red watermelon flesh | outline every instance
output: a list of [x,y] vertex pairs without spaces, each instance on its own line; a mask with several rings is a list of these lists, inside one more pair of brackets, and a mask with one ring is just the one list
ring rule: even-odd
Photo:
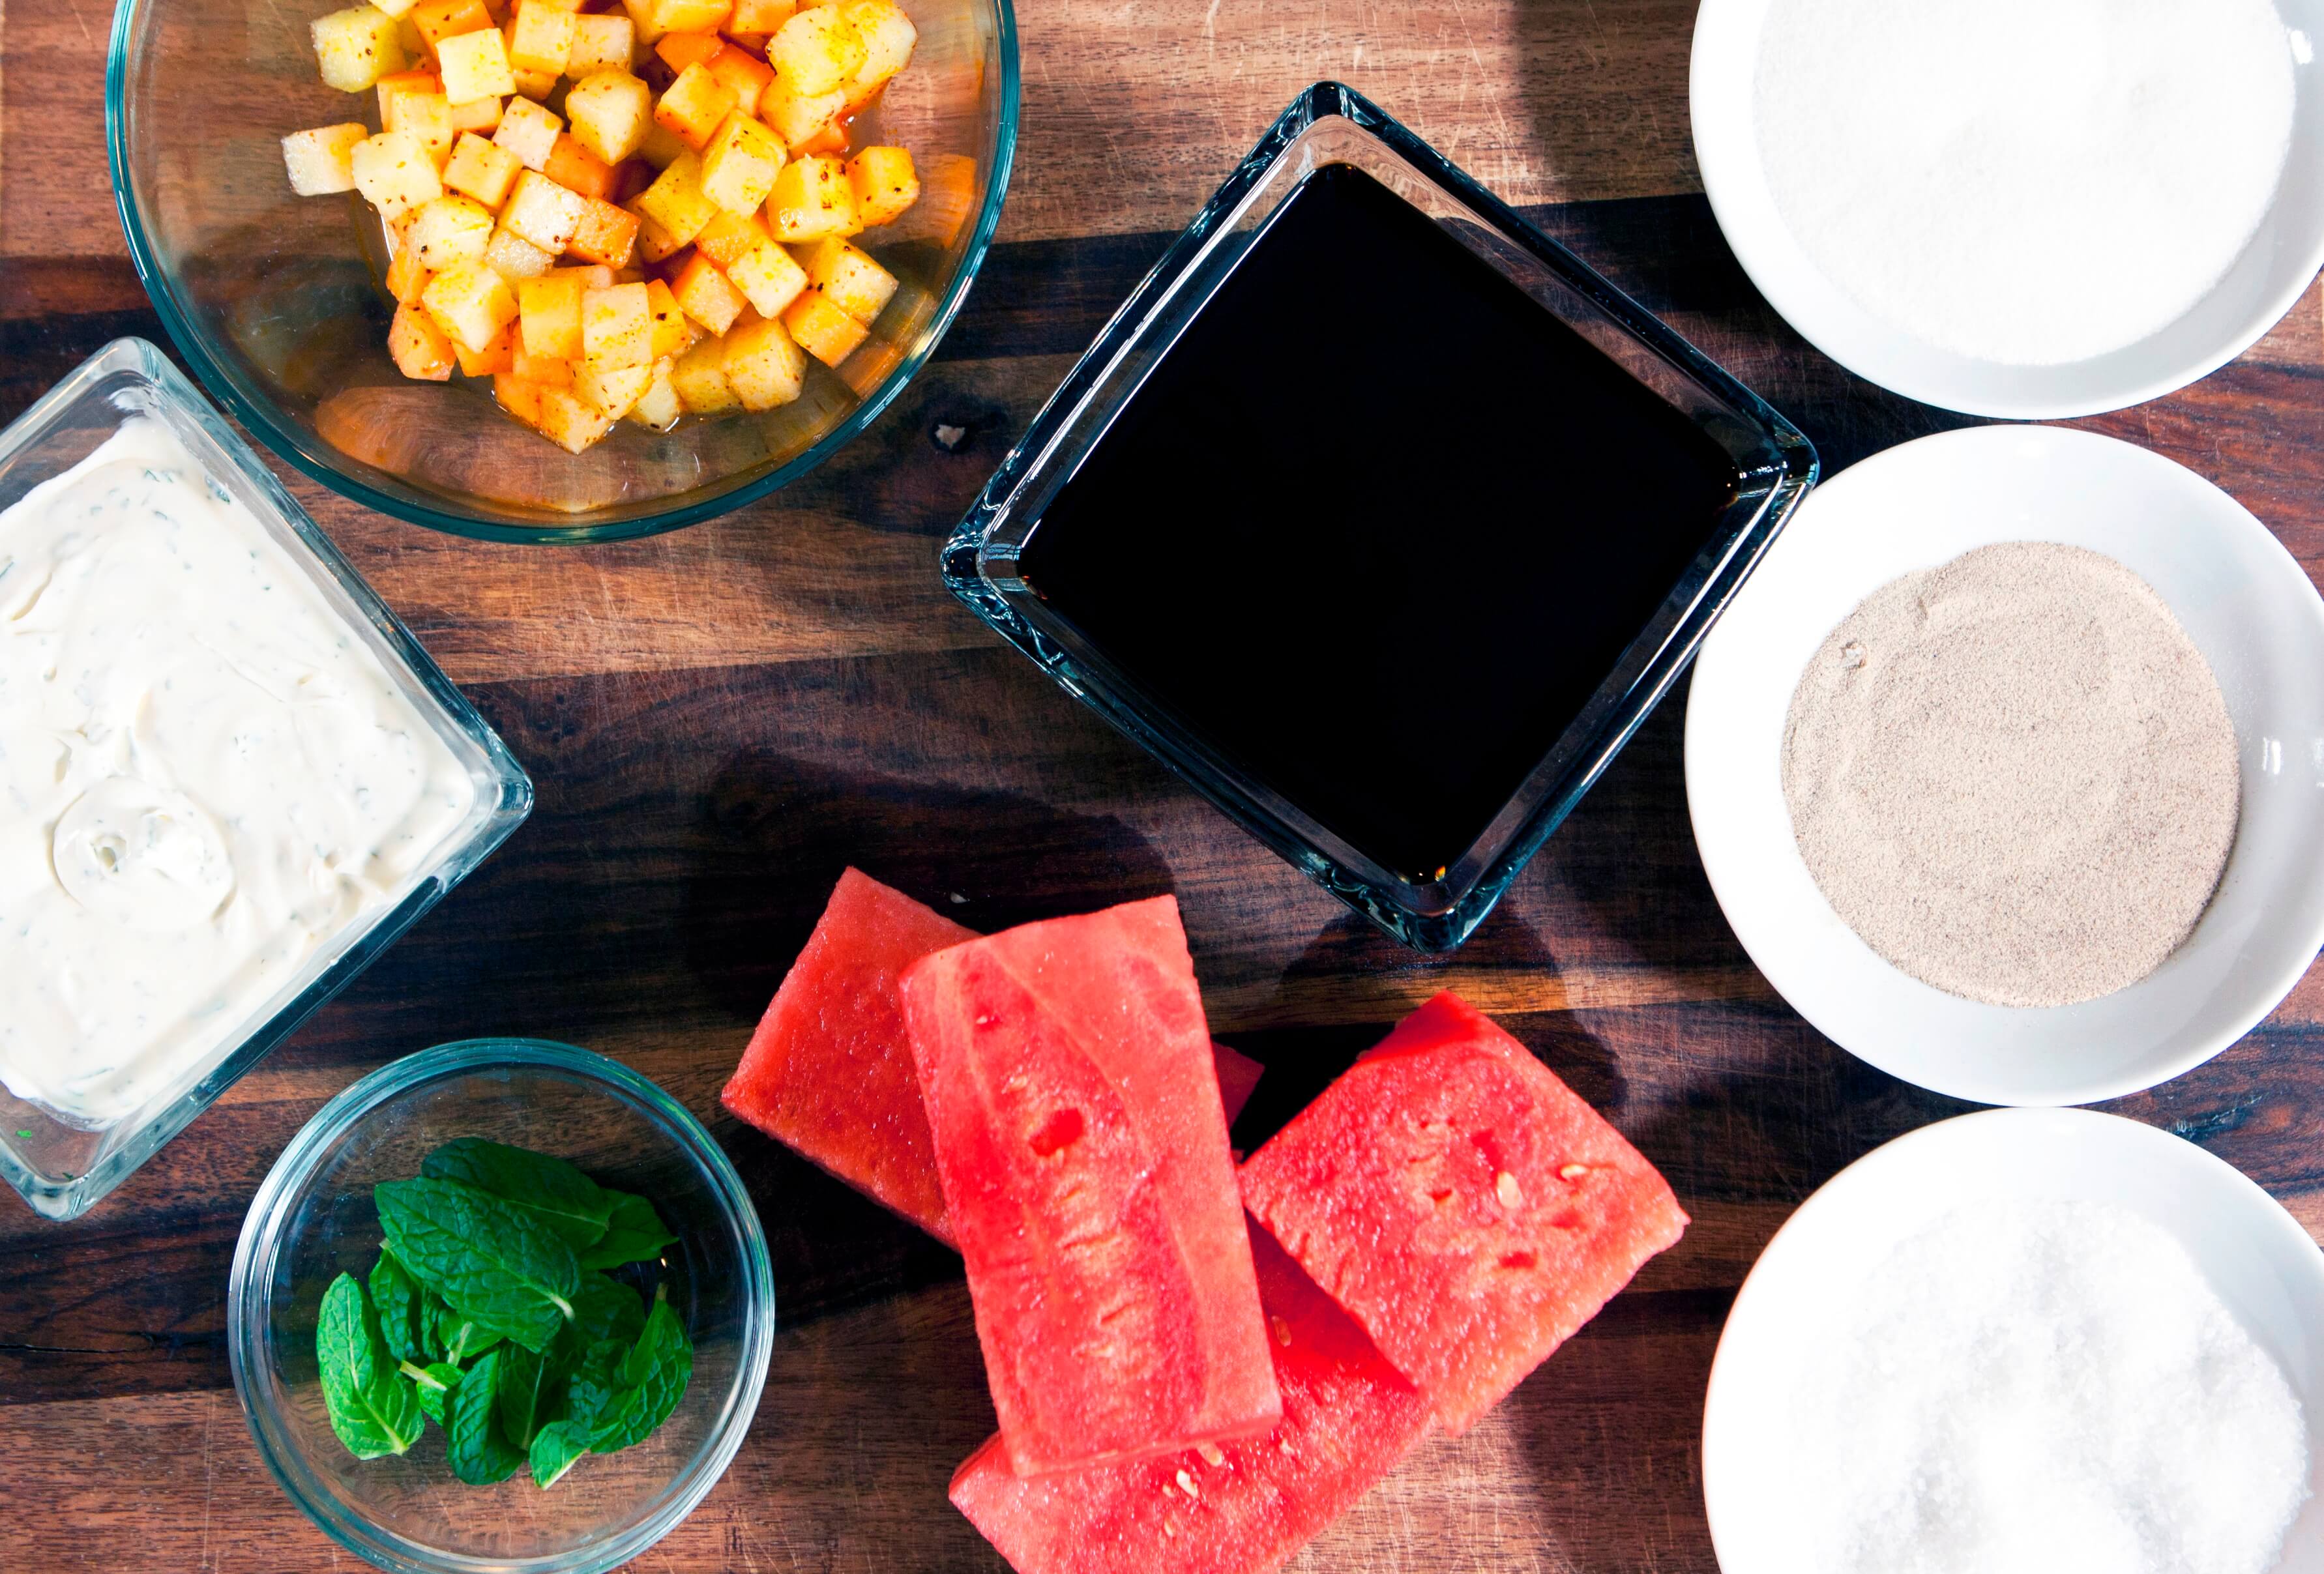
[[[768,1009],[721,1098],[726,1109],[948,1245],[952,1242],[898,995],[902,970],[924,955],[976,936],[924,905],[851,868],[844,871],[818,925]],[[1264,1067],[1224,1045],[1213,1045],[1221,1094],[1230,1126],[1250,1098]]]
[[1687,1221],[1666,1182],[1625,1139],[1518,1042],[1449,991],[1427,1001],[1248,1161],[1240,1173],[1247,1203],[1267,1229],[1370,1336],[1385,1357],[1422,1390],[1450,1432],[1462,1432],[1618,1293],[1646,1259],[1677,1241]]
[[948,1244],[952,1240],[898,991],[903,971],[925,954],[973,938],[975,934],[852,868],[844,871],[807,945],[784,980],[721,1098],[726,1109]]
[[1362,1332],[1263,1232],[1252,1229],[1251,1245],[1284,1412],[1281,1422],[1264,1436],[1028,1480],[1014,1476],[997,1436],[963,1465],[951,1484],[951,1499],[1020,1574],[1262,1574],[1278,1568],[1393,1468],[1432,1428],[1426,1402],[1380,1356]]
[[1012,1469],[1027,1476],[1127,1459],[1265,1429],[1280,1414],[1209,1039],[1175,900],[1167,897],[1019,928],[931,954],[906,971],[901,992],[948,1213],[964,1259],[996,1411]]

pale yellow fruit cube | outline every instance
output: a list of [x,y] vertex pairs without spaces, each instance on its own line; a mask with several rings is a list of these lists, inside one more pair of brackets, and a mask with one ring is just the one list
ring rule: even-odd
[[652,123],[653,99],[647,83],[624,69],[606,69],[592,73],[574,84],[567,93],[565,110],[574,138],[608,165],[617,164],[639,152]]
[[702,156],[700,185],[705,195],[727,212],[739,215],[752,214],[766,203],[787,157],[783,145],[768,127],[738,110],[726,117]]
[[636,200],[636,210],[654,223],[681,247],[694,240],[722,210],[701,189],[702,164],[690,152],[672,162]]
[[779,78],[788,81],[799,95],[815,96],[844,87],[862,66],[869,55],[865,41],[852,20],[836,5],[823,5],[802,10],[785,22],[768,42],[768,59]]
[[872,147],[862,150],[847,164],[848,179],[855,198],[858,221],[867,227],[888,225],[899,216],[918,200],[921,188],[909,152],[899,147]]
[[645,140],[638,155],[658,170],[666,169],[679,158],[693,152],[681,138],[657,121],[650,124]]
[[677,360],[670,372],[671,384],[687,412],[705,415],[715,414],[739,408],[741,402],[724,372],[724,340],[715,336],[702,340]]
[[498,272],[480,262],[458,262],[432,279],[421,295],[421,307],[455,343],[478,354],[486,350],[503,327],[518,318],[518,305],[512,287]]
[[771,36],[798,9],[796,0],[735,0],[725,31],[732,36],[762,41]]
[[523,167],[515,155],[473,132],[462,134],[443,173],[443,182],[448,189],[464,194],[496,212],[505,202]]
[[288,176],[295,194],[304,196],[336,194],[356,189],[352,159],[353,150],[372,133],[363,123],[347,123],[294,133],[281,140]]
[[809,285],[809,274],[791,254],[770,242],[762,242],[738,257],[725,271],[728,278],[762,317],[776,318]]
[[813,244],[798,259],[804,269],[807,288],[813,289],[855,320],[867,325],[874,322],[899,286],[897,278],[864,252],[844,239],[834,238]]
[[514,68],[530,71],[561,73],[566,70],[576,31],[574,13],[548,5],[527,4],[516,13],[506,40],[508,60]]
[[525,168],[538,172],[545,170],[555,148],[557,138],[564,128],[561,117],[529,98],[520,97],[510,100],[492,141],[515,156]]
[[408,15],[419,0],[372,0],[374,8],[400,22]]
[[452,126],[449,102],[442,93],[434,91],[404,91],[385,98],[383,106],[383,130],[392,133],[407,133],[420,139],[439,171],[448,159],[456,135]]
[[503,97],[515,93],[516,85],[505,39],[496,29],[487,29],[446,38],[437,46],[437,60],[445,96],[453,104],[467,103],[490,97]]
[[733,0],[654,0],[650,12],[658,35],[671,32],[713,32],[725,29],[731,14]]
[[756,214],[742,215],[723,211],[694,240],[697,248],[723,270],[757,245],[773,238],[762,219]]
[[503,225],[517,236],[552,254],[562,254],[576,235],[586,213],[587,199],[529,169],[520,175],[501,216]]
[[626,14],[577,14],[565,71],[577,79],[599,70],[631,70],[636,53],[634,24]]
[[453,103],[450,109],[450,120],[456,133],[474,133],[488,137],[495,132],[503,118],[505,100],[500,97],[486,97],[465,103]]
[[537,102],[545,103],[554,95],[562,77],[559,73],[517,69],[514,72],[518,94]]
[[669,431],[685,414],[685,408],[672,380],[672,362],[662,358],[651,369],[651,379],[646,391],[632,407],[623,419],[651,430]]
[[676,275],[670,286],[674,299],[687,316],[714,336],[728,330],[746,308],[747,299],[707,257],[697,252]]
[[381,77],[405,69],[407,60],[396,18],[369,5],[360,5],[314,19],[309,32],[324,83],[343,91],[360,92],[371,88]]
[[797,400],[802,391],[807,361],[801,347],[779,320],[758,318],[737,326],[725,338],[722,368],[739,402],[748,410],[767,410]]
[[652,311],[646,286],[640,281],[586,291],[583,301],[584,357],[588,362],[603,367],[649,366],[652,360]]
[[573,272],[560,271],[517,283],[521,343],[528,354],[564,361],[578,360],[585,354],[581,323],[582,300],[586,291],[584,279]]
[[845,109],[845,93],[836,90],[813,97],[798,93],[786,79],[779,76],[763,92],[760,106],[760,116],[794,153],[817,139]]
[[391,326],[387,343],[392,360],[402,374],[414,381],[447,382],[456,360],[455,346],[438,327],[421,312],[408,305],[399,307]]
[[420,139],[410,133],[384,132],[366,138],[351,151],[350,164],[355,188],[392,225],[420,207],[444,194],[438,165]]
[[684,313],[668,283],[659,278],[645,281],[652,319],[651,353],[657,362],[671,359],[689,349],[697,336],[696,329]]
[[652,382],[654,373],[651,364],[615,368],[586,362],[575,373],[574,391],[609,419],[619,419],[629,412]]
[[539,430],[576,456],[597,443],[611,432],[615,423],[604,417],[594,406],[567,388],[545,388],[540,391]]
[[917,41],[917,29],[906,14],[890,0],[856,0],[845,6],[845,15],[865,45],[865,59],[843,88],[848,109],[859,108],[908,65]]
[[783,315],[782,323],[804,350],[835,369],[865,341],[869,334],[868,327],[843,311],[817,292],[808,291],[799,296]]
[[557,256],[511,233],[503,226],[495,229],[484,261],[507,279],[518,281],[541,276],[553,269]]
[[830,155],[808,155],[786,165],[779,175],[769,202],[770,223],[777,239],[789,244],[853,235],[861,230],[853,192],[841,160]]
[[622,8],[632,21],[638,41],[648,45],[658,40],[666,30],[657,27],[652,21],[656,0],[622,0]]
[[641,212],[632,198],[627,208],[641,220],[636,245],[639,261],[650,265],[665,261],[683,249],[683,245],[673,238],[654,221]]
[[685,67],[655,103],[652,118],[696,151],[706,148],[724,119],[738,107],[735,93],[698,60]]
[[469,196],[446,195],[420,207],[404,233],[404,242],[421,267],[438,273],[456,263],[484,261],[494,226],[493,211]]

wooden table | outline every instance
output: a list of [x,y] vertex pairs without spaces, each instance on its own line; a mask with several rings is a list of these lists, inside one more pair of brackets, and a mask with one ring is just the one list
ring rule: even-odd
[[[632,1063],[712,1122],[752,1185],[773,1241],[784,1322],[757,1425],[732,1471],[692,1518],[639,1566],[690,1570],[996,1570],[1000,1563],[944,1500],[947,1476],[992,1424],[956,1259],[717,1111],[715,1093],[843,863],[853,861],[987,927],[1175,889],[1219,1033],[1269,1063],[1247,1141],[1427,993],[1450,985],[1500,1017],[1664,1168],[1696,1220],[1687,1238],[1467,1439],[1428,1445],[1302,1558],[1305,1571],[1710,1570],[1695,1443],[1706,1371],[1733,1291],[1770,1234],[1810,1190],[1874,1145],[1960,1108],[1875,1073],[1821,1038],[1772,995],[1729,933],[1701,873],[1685,816],[1676,697],[1647,727],[1464,951],[1442,962],[1404,953],[1292,872],[1002,647],[938,585],[935,547],[1078,350],[1260,130],[1303,85],[1331,75],[1368,93],[1665,317],[1806,428],[1832,469],[1957,419],[1877,391],[1814,354],[1775,318],[1734,264],[1701,197],[1687,134],[1685,0],[1026,0],[1024,138],[1001,244],[935,364],[871,432],[817,474],[759,507],[671,537],[603,549],[529,549],[460,542],[364,513],[288,472],[283,476],[535,773],[540,807],[507,848],[363,979],[87,1219],[61,1227],[0,1201],[0,1569],[290,1569],[344,1564],[260,1467],[230,1386],[223,1335],[226,1271],[247,1201],[277,1155],[321,1102],[365,1071],[429,1043],[498,1032],[579,1042]],[[162,336],[124,257],[101,146],[106,7],[97,0],[0,1],[0,419],[117,334]],[[2227,486],[2315,570],[2324,553],[2324,342],[2314,293],[2249,355],[2186,393],[2088,425],[2150,446]],[[2242,1167],[2322,1229],[2324,983],[2313,972],[2273,1018],[2209,1066],[2115,1109],[2175,1129]]]

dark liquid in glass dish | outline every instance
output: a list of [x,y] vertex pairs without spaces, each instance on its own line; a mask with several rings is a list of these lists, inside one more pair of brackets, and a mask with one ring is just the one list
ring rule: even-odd
[[1354,166],[1328,165],[1307,176],[1277,209],[1047,508],[1021,549],[1018,569],[1044,606],[1220,754],[1386,870],[1425,883],[1461,859],[1550,753],[1714,536],[1740,479],[1736,462],[1693,423],[1415,207]]

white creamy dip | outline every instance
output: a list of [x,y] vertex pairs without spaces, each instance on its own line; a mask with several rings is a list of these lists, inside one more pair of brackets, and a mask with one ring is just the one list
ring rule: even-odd
[[464,823],[475,801],[475,784],[358,635],[249,511],[216,484],[168,427],[135,417],[88,458],[0,513],[0,1082],[76,1123],[100,1124],[129,1115],[256,1024],[254,1016],[322,945],[400,896],[398,888]]

